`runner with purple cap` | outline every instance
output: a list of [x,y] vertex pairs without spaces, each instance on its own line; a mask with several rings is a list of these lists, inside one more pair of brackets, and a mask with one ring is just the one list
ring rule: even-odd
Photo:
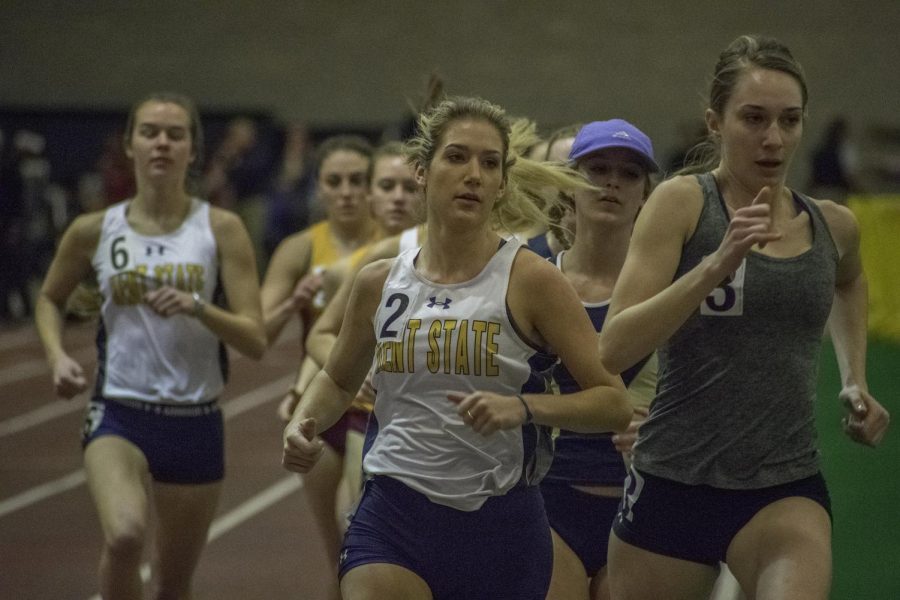
[[[606,563],[608,537],[621,499],[626,473],[625,461],[639,423],[644,417],[655,390],[656,376],[656,355],[651,351],[621,373],[635,411],[629,433],[619,436],[608,433],[583,433],[562,429],[556,439],[553,463],[541,486],[546,512],[553,531],[554,569],[548,600],[597,600],[609,598]],[[596,331],[601,331],[608,309],[613,287],[624,262],[634,222],[652,188],[652,174],[658,171],[649,137],[633,125],[621,119],[591,122],[578,130],[569,155],[570,165],[584,175],[596,189],[578,190],[573,195],[576,233],[571,248],[556,255],[555,263],[574,287]],[[553,374],[560,393],[569,393],[580,388],[563,365],[558,365]]]

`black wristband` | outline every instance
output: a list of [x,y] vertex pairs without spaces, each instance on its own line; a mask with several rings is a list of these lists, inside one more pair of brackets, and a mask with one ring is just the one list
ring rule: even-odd
[[533,421],[533,415],[528,406],[524,398],[521,394],[516,394],[516,396],[522,404],[525,410],[525,414],[526,416],[525,420],[523,424],[531,424]]

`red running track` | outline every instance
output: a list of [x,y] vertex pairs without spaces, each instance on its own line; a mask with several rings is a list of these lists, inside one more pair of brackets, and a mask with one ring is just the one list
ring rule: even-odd
[[[0,598],[20,600],[70,599],[86,600],[97,595],[97,565],[101,544],[99,524],[84,481],[79,435],[87,393],[67,402],[54,398],[49,371],[33,325],[27,324],[0,328]],[[327,598],[329,558],[325,556],[319,536],[307,513],[298,478],[280,467],[282,426],[274,411],[291,382],[297,362],[297,332],[289,329],[259,363],[233,355],[231,363],[231,377],[221,401],[226,420],[226,477],[216,520],[194,579],[195,599],[288,598],[318,600]],[[92,373],[97,357],[93,347],[95,323],[73,323],[67,327],[66,347]]]

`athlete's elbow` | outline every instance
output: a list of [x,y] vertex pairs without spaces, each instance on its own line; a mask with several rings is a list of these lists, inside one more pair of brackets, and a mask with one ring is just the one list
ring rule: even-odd
[[243,354],[254,361],[259,361],[264,357],[267,346],[263,345],[263,346],[254,347],[254,348]]
[[277,341],[281,334],[283,328],[286,323],[286,319],[279,318],[275,315],[271,314],[264,314],[262,325],[267,345],[272,345]]
[[270,345],[266,335],[262,334],[255,339],[249,356],[254,360],[261,360],[265,354]]
[[304,345],[304,348],[307,356],[309,357],[319,365],[323,365],[326,361],[328,356],[327,343],[320,334],[317,334],[314,329],[310,333]]
[[260,330],[248,337],[238,350],[246,357],[257,361],[262,359],[269,345],[265,332]]
[[623,353],[619,344],[617,344],[613,336],[609,335],[604,331],[599,340],[599,350],[602,363],[606,370],[613,375],[617,375],[629,367],[621,359]]
[[633,411],[626,391],[622,385],[617,386],[602,386],[594,389],[596,394],[591,403],[590,414],[584,414],[578,424],[572,424],[568,429],[582,433],[623,432],[629,427],[633,415]]
[[630,424],[634,414],[627,392],[624,389],[616,390],[615,397],[610,403],[610,428],[617,433],[621,433],[626,431]]

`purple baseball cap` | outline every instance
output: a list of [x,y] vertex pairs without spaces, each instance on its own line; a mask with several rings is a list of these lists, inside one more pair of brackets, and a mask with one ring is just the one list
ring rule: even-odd
[[608,148],[625,148],[636,152],[650,172],[658,172],[660,169],[654,158],[652,144],[650,138],[636,127],[625,120],[618,119],[603,121],[595,121],[583,126],[578,132],[569,155],[569,161],[575,161],[594,152]]

